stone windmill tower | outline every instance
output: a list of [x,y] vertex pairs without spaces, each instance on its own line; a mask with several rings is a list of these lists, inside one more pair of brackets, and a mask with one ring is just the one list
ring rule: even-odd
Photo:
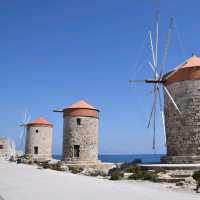
[[63,160],[69,163],[76,163],[78,164],[85,163],[89,164],[98,162],[98,134],[99,114],[99,110],[90,105],[84,100],[81,100],[73,104],[62,110],[55,110],[55,112],[63,112],[63,123],[64,121],[63,130]]
[[[163,158],[163,162],[172,163],[200,163],[200,58],[194,55],[178,66],[173,70],[161,76],[155,71],[155,75],[155,79],[151,79],[141,80],[147,83],[154,84],[154,99],[152,109],[150,116],[149,123],[150,123],[153,115],[153,122],[154,134],[153,147],[155,147],[155,124],[156,104],[157,106],[156,100],[158,97],[163,124],[163,128],[166,141],[167,151],[167,155]],[[161,98],[161,88],[164,93],[164,106]],[[158,69],[154,67],[156,71]]]
[[[131,83],[141,82],[142,83],[152,84],[153,86],[151,93],[153,94],[153,103],[148,122],[148,129],[151,125],[153,128],[153,148],[156,153],[156,114],[161,111],[163,130],[165,141],[167,148],[167,155],[163,159],[164,162],[171,163],[200,163],[200,58],[194,55],[178,66],[173,70],[165,74],[164,73],[164,69],[166,64],[171,38],[172,31],[175,27],[171,17],[164,47],[163,57],[159,62],[158,55],[158,42],[159,24],[157,18],[156,24],[155,39],[151,31],[148,32],[151,55],[148,65],[151,69],[153,73],[153,78],[140,80],[130,80]],[[162,94],[164,94],[164,98],[162,98]],[[156,109],[159,105],[160,109]]]
[[42,117],[40,117],[31,122],[26,125],[26,137],[25,150],[25,154],[31,156],[34,160],[38,160],[42,161],[51,159],[52,157],[52,131],[53,125]]
[[164,105],[165,117],[166,135],[167,143],[167,156],[163,159],[168,163],[200,163],[200,58],[194,55],[170,72],[163,76],[163,81],[168,90],[173,97],[181,113],[179,113],[170,100],[168,96],[164,95],[164,99],[165,103]]

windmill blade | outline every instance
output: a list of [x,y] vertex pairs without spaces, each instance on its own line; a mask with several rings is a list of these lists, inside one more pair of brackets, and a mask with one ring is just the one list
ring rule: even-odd
[[25,125],[30,121],[31,117],[31,115],[29,115],[26,120],[25,123]]
[[154,112],[156,107],[156,100],[157,96],[156,92],[157,94],[156,89],[156,85],[154,85],[154,91],[153,89],[154,94],[153,105],[152,104],[152,109],[150,113],[150,116],[148,122],[147,128],[149,128],[151,124],[151,122],[153,115]]
[[174,100],[168,89],[163,85],[164,90],[173,104],[176,109],[179,113],[180,115],[181,113],[181,112]]
[[158,46],[159,32],[159,12],[157,12],[156,15],[156,31],[155,46],[155,65],[157,69],[158,63]]
[[163,57],[160,68],[160,77],[161,77],[164,70],[164,67],[166,63],[168,55],[168,52],[171,40],[171,35],[173,28],[173,17],[170,18],[170,19],[168,31],[165,45],[164,50]]
[[156,83],[154,87],[155,95],[155,107],[154,112],[154,116],[153,120],[154,118],[153,125],[153,150],[157,149],[156,148],[156,108],[157,94],[158,91],[157,88],[158,87]]
[[[156,148],[156,107],[155,105],[154,113],[154,117],[153,130],[153,150],[157,149]],[[157,92],[156,91],[156,93],[157,93]]]
[[25,123],[27,119],[27,114],[28,112],[26,108],[24,114],[24,118],[23,122]]
[[31,116],[28,111],[28,109],[25,109],[24,116],[24,121],[23,119],[22,124],[26,124],[30,121],[31,117]]
[[154,100],[150,114],[150,116],[148,122],[147,128],[149,128],[151,124],[152,117],[155,109],[155,98]]
[[21,126],[24,126],[30,121],[31,117],[32,116],[28,113],[28,109],[25,109],[24,116],[24,118],[21,124],[23,125]]
[[150,30],[149,32],[150,46],[151,50],[153,63],[154,67],[156,67],[156,63],[155,59],[154,46],[153,45],[152,34]]
[[164,111],[161,111],[162,120],[163,128],[164,137],[164,141],[165,147],[167,143],[166,142],[166,134],[165,121]]
[[26,134],[26,128],[27,124],[30,120],[31,116],[29,114],[28,116],[28,111],[26,108],[24,114],[24,119],[23,120],[20,124],[19,126],[23,128],[23,129],[19,137],[21,147],[24,149],[25,140]]
[[155,50],[154,48],[152,36],[152,32],[150,30],[149,32],[150,46],[152,57],[153,63],[153,65],[150,61],[149,64],[152,69],[154,73],[154,77],[155,79],[159,78],[159,76],[157,72],[158,58],[158,32],[159,34],[158,29],[159,29],[158,24],[158,11],[156,14],[156,27],[155,42]]
[[162,100],[161,99],[160,89],[158,86],[158,90],[159,100],[160,108],[162,120],[162,124],[164,137],[164,143],[166,147],[166,133],[165,122],[165,118],[163,108]]
[[147,81],[145,80],[129,80],[129,83],[139,83],[137,82],[145,83]]
[[161,98],[160,90],[159,86],[157,86],[158,96],[159,99],[160,111],[164,110],[163,109],[163,104]]
[[149,61],[148,63],[152,70],[154,74],[155,79],[158,79],[159,78],[159,74],[157,73],[156,69],[153,64]]

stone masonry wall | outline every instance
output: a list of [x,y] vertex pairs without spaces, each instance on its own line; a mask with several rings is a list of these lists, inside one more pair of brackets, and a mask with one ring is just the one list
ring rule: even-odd
[[[52,128],[50,127],[44,127],[40,126],[36,127],[37,126],[30,126],[32,127],[27,127],[26,140],[25,150],[25,154],[33,156],[33,159],[38,160],[46,160],[51,159],[52,155]],[[34,146],[37,146],[38,148],[38,154],[34,154]],[[38,130],[38,132],[35,131]]]
[[[200,80],[188,80],[174,83],[167,86],[167,87],[175,101],[182,113],[180,115],[166,94],[164,95],[165,105],[164,109],[165,109],[166,138],[167,140],[167,157],[173,157],[174,161],[172,162],[176,162],[176,156],[182,157],[183,161],[180,160],[179,162],[187,163],[187,160],[193,156],[200,156]],[[192,162],[191,160],[188,162]]]
[[[76,161],[93,162],[97,162],[98,158],[98,119],[93,117],[76,117],[66,116],[64,117],[63,138],[63,160],[68,161]],[[73,156],[74,152],[74,145],[80,145],[80,151],[79,158],[76,158]],[[81,118],[81,125],[77,125],[77,118]]]

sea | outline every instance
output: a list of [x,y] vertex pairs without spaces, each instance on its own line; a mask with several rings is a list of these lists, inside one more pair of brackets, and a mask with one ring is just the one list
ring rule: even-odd
[[[128,155],[122,154],[124,155],[116,154],[103,154],[105,155],[100,155],[98,156],[100,161],[105,162],[118,163],[122,163],[126,162],[129,163],[135,160],[136,160],[140,159],[143,164],[154,163],[160,163],[161,157],[165,155],[161,154],[136,154]],[[57,159],[61,159],[61,155],[53,155],[53,158]]]

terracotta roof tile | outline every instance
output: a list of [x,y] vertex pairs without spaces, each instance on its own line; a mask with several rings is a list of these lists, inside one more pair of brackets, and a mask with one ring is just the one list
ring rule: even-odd
[[189,58],[183,63],[175,68],[175,70],[182,68],[194,67],[198,67],[199,66],[200,68],[200,58],[195,55],[194,55]]
[[163,76],[163,81],[164,79],[165,84],[167,84],[179,81],[188,80],[199,79],[200,77],[200,72],[199,74],[200,68],[200,57],[194,55],[189,58],[183,63],[174,68],[173,70],[167,73]]
[[45,119],[41,117],[38,118],[31,122],[26,125],[32,126],[30,125],[48,125],[52,126],[52,124]]
[[91,109],[98,110],[96,108],[92,106],[84,100],[79,100],[81,101],[76,102],[65,108],[66,109],[76,109],[80,108]]

